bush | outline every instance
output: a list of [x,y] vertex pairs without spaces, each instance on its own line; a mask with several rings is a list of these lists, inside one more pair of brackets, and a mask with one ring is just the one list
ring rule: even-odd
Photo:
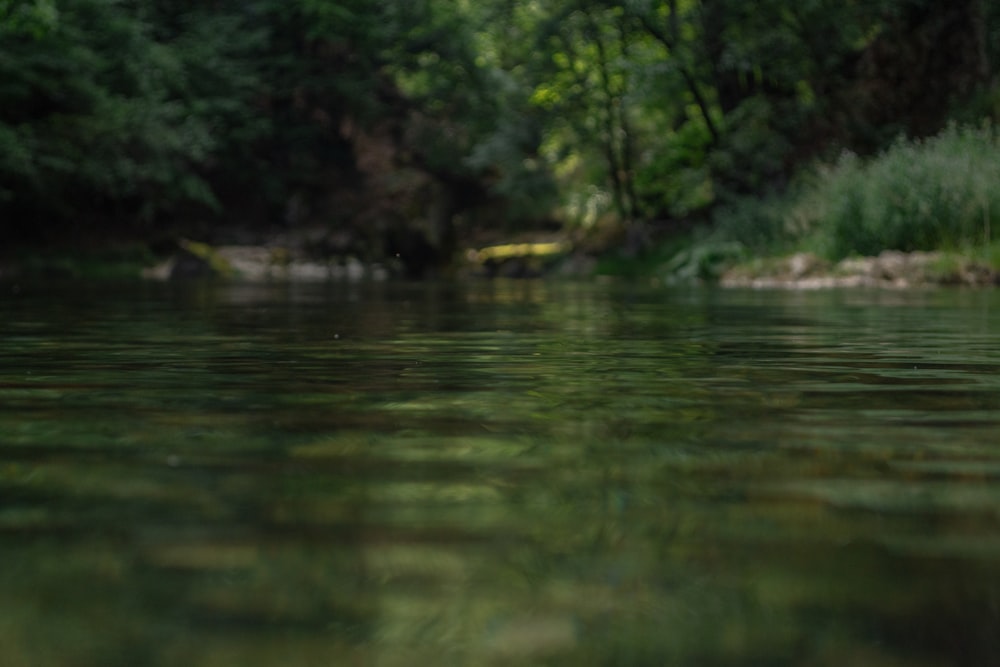
[[790,251],[800,235],[796,231],[792,216],[793,194],[782,196],[772,194],[760,197],[744,197],[717,208],[712,217],[715,237],[719,240],[737,242],[753,254],[770,254]]
[[886,249],[906,251],[968,248],[990,243],[1000,219],[1000,145],[992,128],[961,128],[952,126],[936,137],[922,141],[899,140],[877,158],[867,162],[847,153],[836,165],[819,174],[811,186],[805,190],[785,216],[785,227],[810,238],[815,250],[833,260],[852,255],[875,255]]

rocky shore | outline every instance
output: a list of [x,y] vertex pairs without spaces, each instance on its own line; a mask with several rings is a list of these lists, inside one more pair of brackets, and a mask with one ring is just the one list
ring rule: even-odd
[[[319,258],[292,246],[271,244],[257,245],[213,245],[181,239],[177,251],[154,266],[142,270],[142,278],[162,281],[195,278],[214,277],[247,281],[285,281],[304,282],[382,280],[395,276],[407,276],[406,268],[401,258],[384,262],[364,262],[350,255]],[[581,253],[574,253],[571,244],[566,241],[543,240],[496,245],[466,250],[461,261],[449,269],[449,274],[474,277],[531,278],[548,276],[571,277],[585,277],[593,273],[595,259]]]
[[[804,251],[783,257],[763,257],[732,265],[736,253],[721,257],[707,273],[700,270],[706,259],[701,256],[684,255],[680,270],[671,265],[669,284],[681,284],[691,281],[707,281],[728,288],[793,289],[862,288],[900,289],[939,286],[1000,286],[1000,273],[993,265],[971,255],[952,252],[913,252],[885,251],[875,257],[851,257],[834,263]],[[309,252],[289,244],[212,245],[180,239],[173,252],[154,265],[147,264],[140,270],[143,279],[158,281],[209,278],[255,282],[307,282],[380,280],[408,276],[405,264],[398,258],[367,262],[352,255]],[[468,249],[458,263],[447,270],[446,275],[467,278],[593,278],[598,264],[597,257],[564,241],[540,240]],[[21,261],[0,261],[0,280],[30,276],[69,279],[116,277],[120,279],[136,278],[142,264],[135,253],[118,256],[73,259],[61,255],[30,257]]]
[[879,256],[847,258],[836,263],[829,262],[811,253],[798,253],[787,257],[759,259],[731,268],[720,277],[720,285],[728,287],[814,289],[861,287],[892,288],[898,289],[940,285],[986,286],[1000,284],[1000,275],[992,268],[963,256],[939,252],[916,252],[884,251]]
[[250,245],[210,246],[206,244],[184,240],[180,242],[178,251],[159,263],[143,270],[141,277],[152,280],[173,280],[190,278],[217,277],[251,281],[280,281],[317,282],[337,280],[355,281],[365,279],[383,280],[389,276],[389,269],[380,264],[366,264],[354,257],[316,259],[282,246]]

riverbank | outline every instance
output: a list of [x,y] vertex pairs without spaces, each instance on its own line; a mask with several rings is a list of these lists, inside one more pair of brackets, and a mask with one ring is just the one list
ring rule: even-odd
[[[10,250],[0,258],[0,280],[14,281],[35,279],[93,281],[169,281],[199,279],[214,279],[249,282],[353,282],[371,280],[412,279],[404,257],[398,255],[377,259],[363,259],[352,253],[318,252],[299,238],[262,238],[258,243],[214,244],[180,238],[155,251],[144,243],[111,243],[101,248],[26,248]],[[595,273],[595,256],[578,248],[564,235],[519,236],[514,242],[469,246],[447,266],[429,268],[423,277],[500,278],[542,278],[546,277],[585,278]]]
[[[585,279],[597,275],[650,277],[672,285],[692,282],[713,283],[727,288],[792,289],[871,288],[900,289],[945,286],[987,287],[1000,284],[1000,274],[995,263],[976,255],[942,251],[906,253],[888,250],[872,257],[851,257],[834,263],[809,252],[739,261],[738,246],[718,245],[698,253],[689,248],[661,264],[653,263],[638,267],[638,274],[610,270],[596,255],[576,249],[568,242],[544,241],[491,246],[466,251],[461,261],[449,269],[446,275],[468,278],[560,278]],[[215,246],[181,239],[175,251],[158,257],[146,248],[137,246],[112,248],[100,253],[31,254],[0,261],[0,280],[55,279],[91,281],[114,280],[145,280],[162,281],[203,278],[255,282],[323,282],[385,280],[404,275],[402,267],[389,262],[365,262],[353,256],[317,257],[283,245],[249,245]],[[624,263],[618,258],[611,267],[621,269]]]
[[[162,281],[188,278],[213,277],[249,281],[291,281],[298,282],[384,280],[395,277],[407,277],[405,259],[398,256],[382,261],[365,262],[352,255],[316,257],[293,247],[277,245],[214,246],[182,239],[178,244],[178,250],[155,265],[144,267],[141,272],[142,278]],[[485,278],[539,278],[553,275],[563,277],[585,277],[593,273],[594,259],[575,251],[568,239],[537,239],[467,249],[451,264],[438,270],[438,275]]]
[[986,262],[962,254],[941,252],[904,252],[887,249],[876,256],[847,258],[835,263],[827,261],[812,253],[802,252],[783,257],[755,259],[732,267],[724,271],[719,278],[719,284],[726,287],[813,289],[862,287],[901,289],[934,286],[992,286],[1000,283],[1000,273]]

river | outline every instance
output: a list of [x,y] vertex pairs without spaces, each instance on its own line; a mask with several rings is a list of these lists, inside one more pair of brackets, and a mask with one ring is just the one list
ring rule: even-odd
[[986,290],[888,290],[770,291],[648,288],[622,284],[496,281],[460,284],[284,285],[0,285],[0,658],[4,665],[249,667],[279,665],[713,665],[957,665],[1000,664],[1000,293]]

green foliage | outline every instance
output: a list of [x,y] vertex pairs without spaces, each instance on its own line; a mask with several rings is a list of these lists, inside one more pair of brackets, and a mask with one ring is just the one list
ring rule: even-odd
[[601,258],[596,271],[599,275],[610,275],[627,278],[654,278],[669,285],[714,282],[730,267],[744,260],[749,249],[742,243],[717,232],[698,227],[692,231],[670,237],[639,255],[634,257],[621,253],[613,253]]
[[668,284],[675,283],[688,283],[696,281],[713,281],[718,279],[725,270],[745,257],[746,249],[741,243],[714,237],[697,240],[676,254],[667,262],[660,267],[658,272]]
[[53,0],[0,0],[0,35],[11,37],[28,35],[39,38],[49,32],[56,26],[59,13]]
[[840,258],[851,254],[874,255],[885,249],[909,251],[978,246],[995,238],[1000,227],[1000,191],[995,187],[1000,178],[1000,144],[993,128],[962,128],[952,126],[934,138],[922,141],[900,140],[874,160],[866,161],[848,153],[829,171],[820,175],[815,183],[797,202],[800,229],[812,236],[812,242],[829,258]]
[[708,157],[712,144],[712,136],[703,120],[696,118],[675,129],[666,128],[659,133],[659,142],[656,150],[643,151],[635,175],[635,186],[647,209],[669,217],[682,218],[708,207],[715,200],[715,187]]
[[784,178],[785,160],[790,150],[789,138],[779,129],[773,105],[763,96],[757,96],[744,101],[728,115],[729,130],[707,157],[715,182],[718,199],[724,202],[731,197],[749,193],[764,193]]
[[834,261],[852,255],[876,255],[887,249],[906,251],[949,249],[980,254],[997,238],[1000,222],[1000,194],[994,185],[1000,178],[1000,154],[996,132],[989,126],[977,128],[951,126],[936,137],[920,141],[898,140],[881,155],[867,160],[847,151],[831,166],[822,167],[804,176],[783,193],[766,196],[738,198],[714,211],[714,230],[717,238],[738,242],[755,254],[779,254],[805,248]]
[[795,226],[794,209],[791,203],[794,197],[771,194],[766,196],[737,198],[716,209],[713,216],[713,226],[715,235],[719,238],[739,243],[752,253],[769,254],[785,252],[801,239]]
[[[863,156],[886,147],[886,136],[928,136],[942,127],[949,112],[970,123],[997,113],[988,64],[1000,61],[996,9],[976,0],[926,5],[906,0],[859,2],[743,0],[539,0],[535,2],[423,0],[224,0],[208,3],[191,0],[0,0],[0,215],[22,234],[42,230],[150,230],[173,220],[238,218],[244,224],[323,222],[374,236],[393,223],[406,227],[505,224],[507,229],[554,219],[585,226],[614,221],[639,232],[648,220],[695,219],[713,208],[726,236],[751,249],[819,228],[839,230],[825,241],[831,254],[858,252],[884,244],[909,247],[966,242],[978,233],[964,207],[997,210],[980,185],[938,181],[934,165],[917,174],[903,143],[887,151],[885,171],[844,161],[835,171],[839,195],[812,195],[821,214],[759,197],[782,192],[801,166],[849,147]],[[924,46],[954,24],[969,45],[946,44],[921,60]],[[934,93],[915,96],[926,82]],[[960,162],[957,151],[939,160]]]
[[119,282],[137,280],[144,268],[150,266],[156,259],[145,244],[110,244],[104,247],[82,250],[78,248],[71,249],[22,250],[17,253],[17,259],[8,265],[13,268],[13,275],[31,278],[64,279],[88,281],[103,280]]
[[[0,79],[0,197],[25,221],[56,223],[61,219],[80,220],[94,215],[128,211],[135,219],[148,220],[181,201],[215,205],[213,193],[199,171],[226,142],[224,128],[240,129],[240,111],[254,89],[255,77],[235,61],[255,44],[255,34],[233,16],[185,13],[172,17],[173,29],[165,30],[164,17],[156,17],[150,4],[80,0],[57,7],[55,3],[18,3],[5,11],[20,19],[5,24]],[[82,203],[92,210],[77,210]]]

